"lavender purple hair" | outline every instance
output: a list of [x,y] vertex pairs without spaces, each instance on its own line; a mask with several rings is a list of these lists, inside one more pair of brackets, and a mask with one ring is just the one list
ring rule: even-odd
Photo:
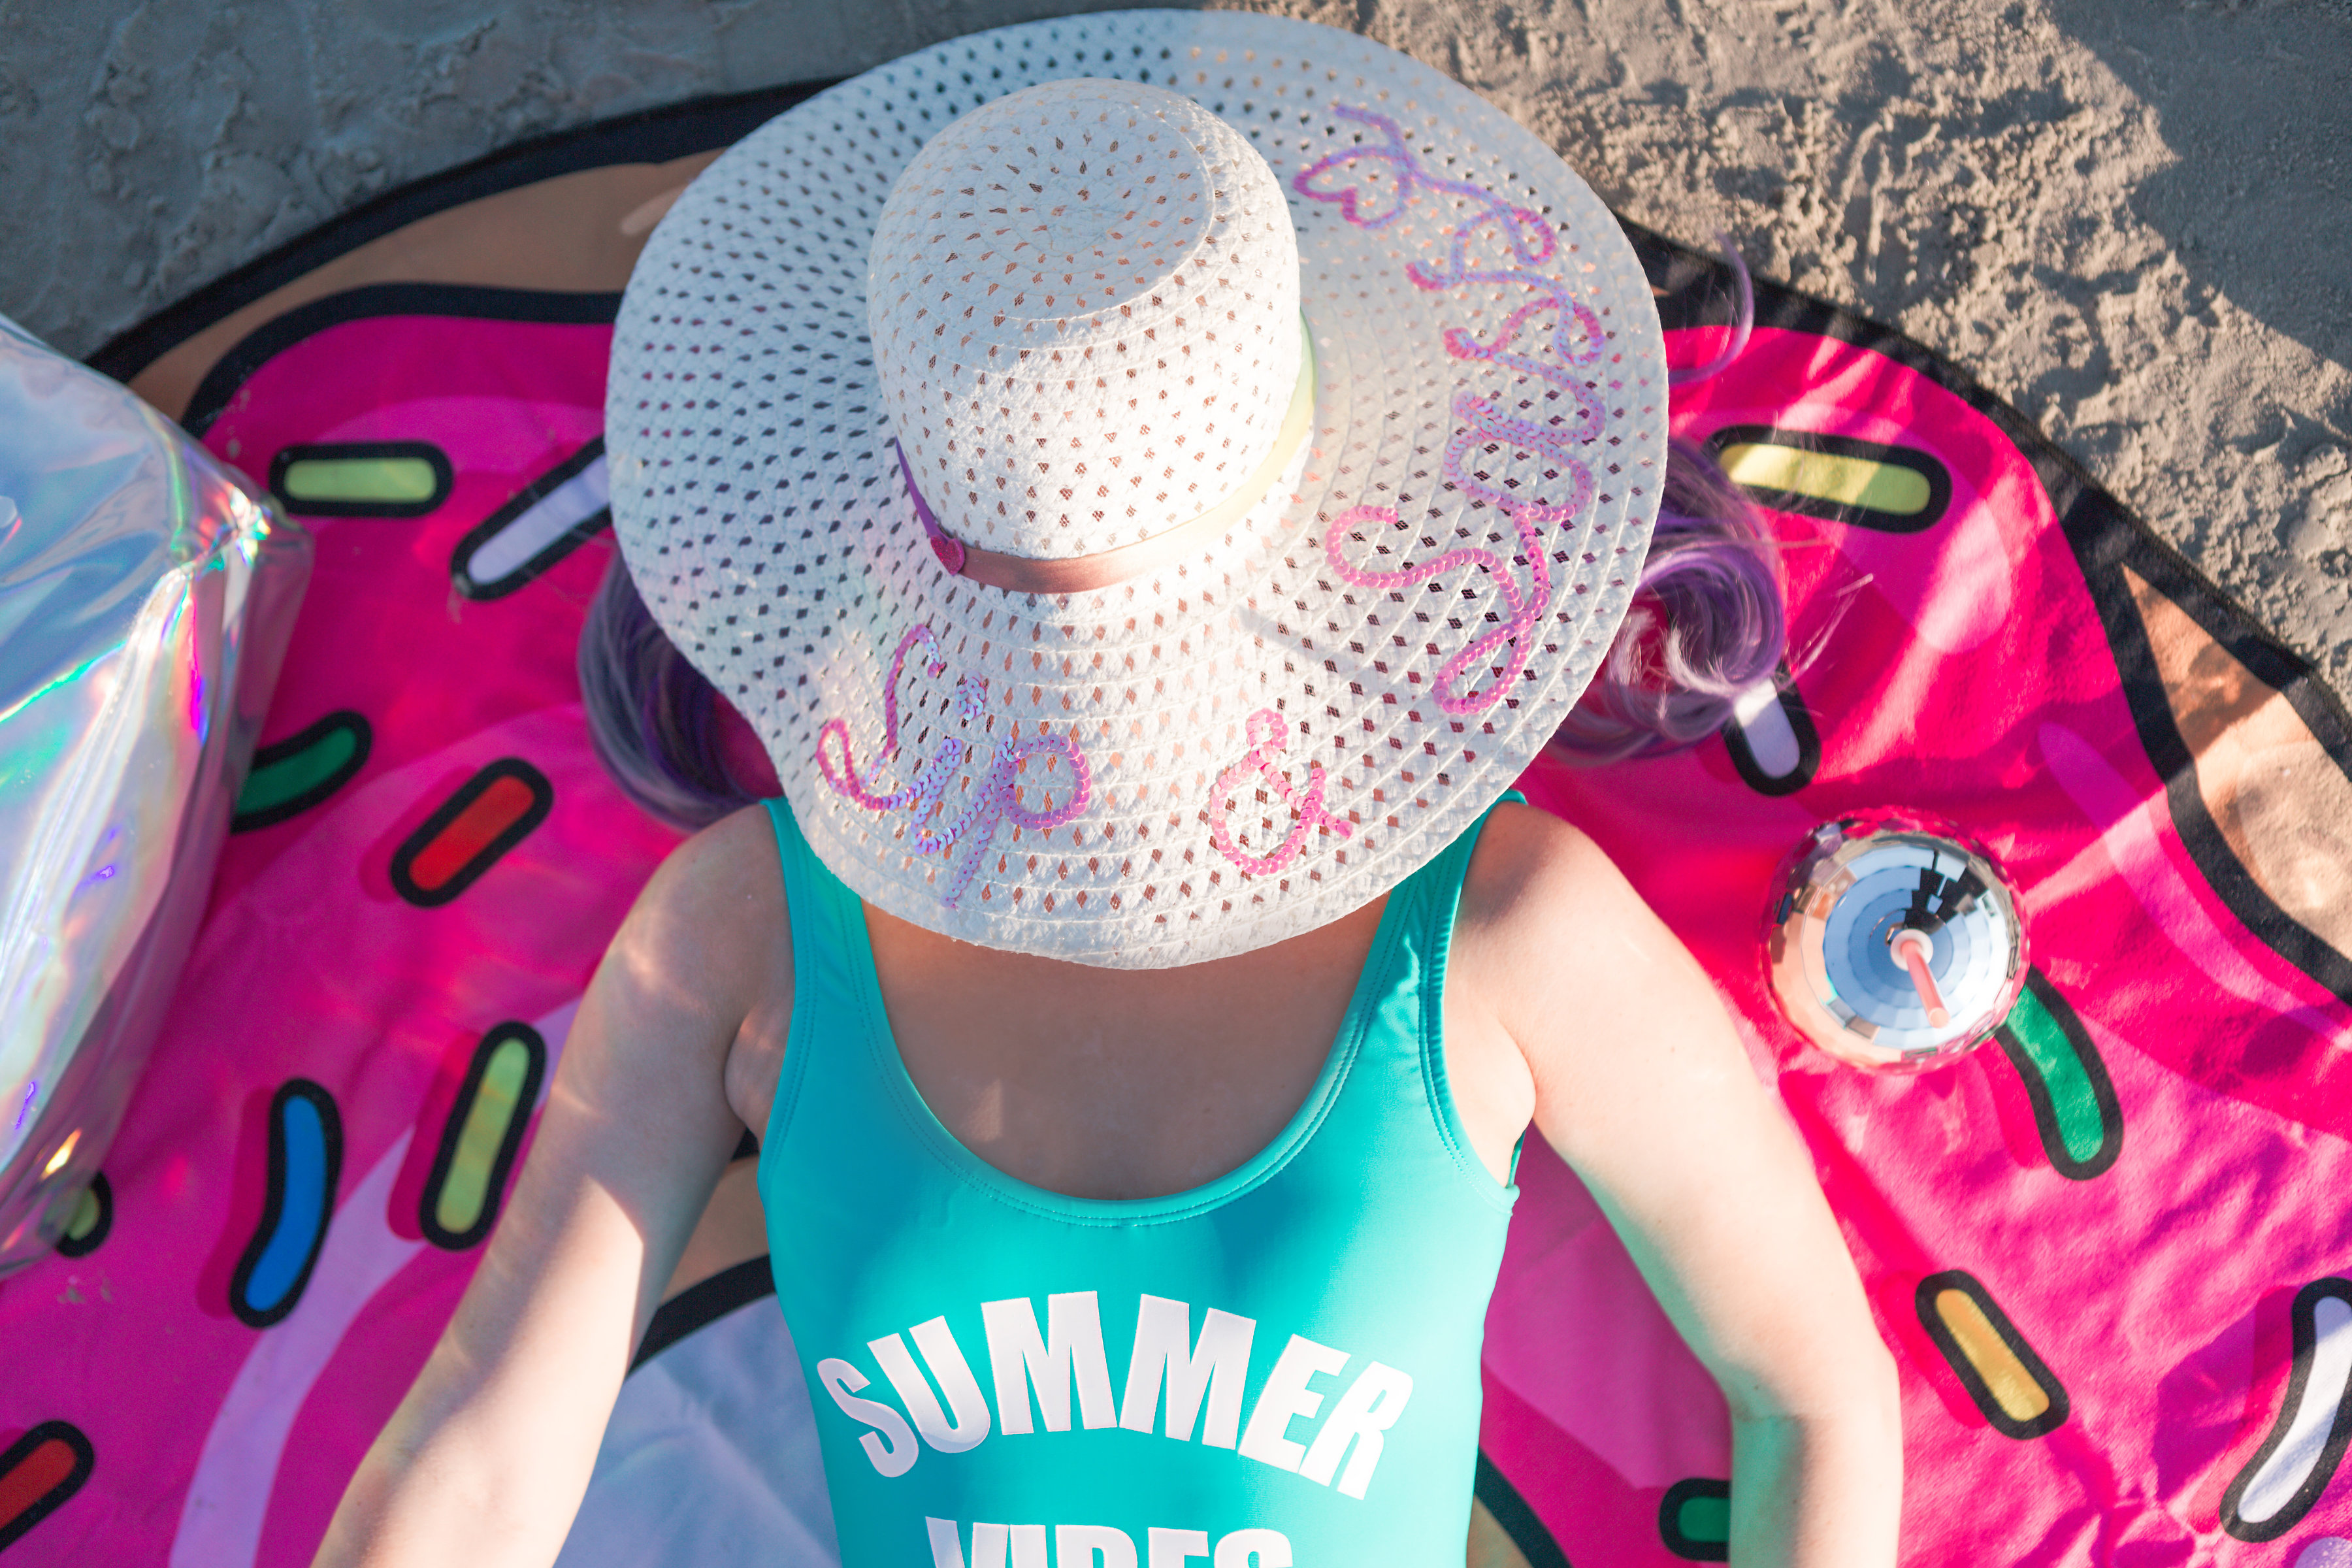
[[577,651],[578,670],[592,742],[608,774],[634,802],[655,817],[686,831],[707,826],[759,798],[740,766],[730,767],[723,732],[730,721],[740,723],[709,682],[698,673],[655,623],[616,551],[588,610]]
[[[1660,511],[1632,610],[1587,692],[1548,748],[1565,762],[1591,764],[1661,754],[1692,746],[1724,727],[1739,696],[1773,678],[1787,651],[1784,594],[1779,559],[1756,510],[1705,449],[1678,438],[1669,443]],[[773,791],[772,782],[743,760],[742,721],[656,626],[616,552],[590,608],[578,649],[578,668],[592,739],[607,772],[635,802],[655,816],[683,829],[698,829]],[[1737,250],[1725,242],[1740,296],[1738,317],[1725,351],[1708,363],[1672,373],[1675,384],[1704,379],[1729,365],[1747,342],[1754,313],[1748,277]]]
[[[1741,695],[1775,678],[1787,648],[1784,586],[1778,554],[1756,509],[1704,448],[1678,438],[1670,440],[1660,510],[1632,609],[1585,695],[1556,733],[1549,751],[1563,761],[1586,765],[1661,754],[1692,746],[1725,726]],[[1727,236],[1717,236],[1737,289],[1737,313],[1725,348],[1707,363],[1670,372],[1669,384],[1679,386],[1705,380],[1725,370],[1747,346],[1754,322],[1753,287],[1742,258]]]
[[1773,679],[1786,651],[1784,595],[1778,557],[1753,507],[1704,449],[1678,438],[1670,441],[1661,508],[1632,609],[1582,700],[1556,733],[1549,751],[1570,763],[1591,764],[1656,755],[1691,746],[1724,727],[1742,694]]

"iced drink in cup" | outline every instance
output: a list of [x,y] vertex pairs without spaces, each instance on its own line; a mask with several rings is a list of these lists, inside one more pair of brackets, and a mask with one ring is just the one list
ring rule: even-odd
[[2022,985],[2027,963],[2025,933],[2011,888],[1989,853],[1947,823],[1890,808],[1848,816],[1816,827],[1781,868],[1768,916],[1765,953],[1771,987],[1790,1021],[1812,1042],[1843,1061],[1874,1070],[1915,1070],[1956,1057],[1984,1042],[2004,1021]]

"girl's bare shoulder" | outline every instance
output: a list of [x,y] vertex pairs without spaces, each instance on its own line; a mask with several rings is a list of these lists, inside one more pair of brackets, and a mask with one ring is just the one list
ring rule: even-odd
[[1705,982],[1674,937],[1602,849],[1575,826],[1533,806],[1507,803],[1495,808],[1472,858],[1457,915],[1456,949],[1492,1008],[1515,1032],[1553,1016],[1559,1006],[1593,1006],[1663,984],[1704,989]]
[[673,995],[694,995],[710,1006],[751,1013],[779,983],[789,984],[791,952],[785,900],[772,826],[765,808],[755,805],[732,814],[680,843],[653,873],[614,940],[612,952],[638,975]]
[[1465,929],[1492,935],[1547,935],[1556,941],[1562,933],[1559,921],[1600,919],[1642,901],[1608,857],[1583,831],[1549,812],[1526,805],[1506,801],[1494,808],[1480,837],[1464,884],[1459,919]]

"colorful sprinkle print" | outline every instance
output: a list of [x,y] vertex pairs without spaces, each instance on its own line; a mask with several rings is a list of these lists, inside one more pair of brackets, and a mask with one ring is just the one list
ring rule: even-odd
[[2352,1438],[2352,1281],[2332,1277],[2309,1283],[2298,1293],[2292,1306],[2293,1366],[2275,1422],[2264,1442],[2225,1490],[2221,1504],[2221,1521],[2231,1536],[2256,1543],[2279,1538],[2299,1522],[2327,1489]]
[[257,750],[238,797],[231,831],[247,832],[284,822],[324,802],[355,776],[366,763],[373,733],[364,717],[347,710],[330,714],[293,735]]
[[1922,1280],[1916,1295],[1919,1320],[1987,1420],[2004,1436],[2019,1439],[2041,1437],[2064,1423],[2070,1411],[2065,1391],[1978,1279],[1963,1271],[1950,1270]]
[[603,440],[600,437],[517,492],[514,498],[461,540],[451,558],[451,578],[459,592],[471,599],[494,600],[516,592],[610,525],[609,488]]
[[543,1039],[527,1025],[511,1021],[491,1029],[477,1050],[445,1126],[432,1171],[425,1187],[418,1222],[425,1237],[436,1245],[454,1251],[474,1247],[488,1237],[545,1071],[548,1052]]
[[89,1185],[79,1194],[57,1248],[62,1257],[79,1258],[94,1252],[105,1242],[113,1224],[113,1204],[111,1188],[103,1172],[93,1173]]
[[1727,1561],[1730,1532],[1730,1489],[1728,1480],[1690,1477],[1668,1488],[1660,1504],[1658,1521],[1660,1536],[1668,1552],[1687,1561],[1719,1562]]
[[2069,1179],[2085,1182],[2111,1169],[2123,1148],[2123,1117],[2113,1081],[2080,1016],[2038,970],[2029,972],[2023,990],[1996,1038],[2022,1083],[2032,1105],[2037,1131],[2053,1168]]
[[267,1328],[283,1320],[300,1300],[325,1240],[340,1172],[342,1146],[341,1118],[332,1097],[317,1083],[298,1079],[283,1085],[269,1107],[268,1184],[264,1210],[229,1284],[230,1306],[239,1319],[254,1328]]
[[0,1551],[16,1542],[74,1496],[89,1481],[96,1458],[89,1439],[73,1425],[54,1419],[32,1427],[0,1455]]
[[1839,436],[1759,426],[1732,426],[1716,432],[1708,445],[1727,476],[1762,506],[1894,533],[1918,533],[1941,521],[1950,503],[1953,484],[1948,471],[1933,456],[1914,447],[1887,446]]
[[1748,690],[1735,705],[1733,722],[1724,730],[1727,751],[1742,782],[1757,793],[1769,796],[1792,795],[1812,780],[1821,764],[1821,737],[1796,688],[1794,679],[1784,663],[1773,679]]

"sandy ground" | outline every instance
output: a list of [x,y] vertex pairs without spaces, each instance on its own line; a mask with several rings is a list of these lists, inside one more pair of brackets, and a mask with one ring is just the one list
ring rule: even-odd
[[[1891,321],[1954,358],[2035,418],[2111,488],[2352,691],[2352,0],[1272,0],[1264,6],[1366,32],[1465,80],[1548,137],[1623,213],[1691,242],[1727,230],[1760,269]],[[588,6],[541,0],[0,0],[0,310],[77,354],[152,310],[377,191],[529,134],[698,94],[853,71],[940,37],[1082,6],[1045,0],[653,0]]]

